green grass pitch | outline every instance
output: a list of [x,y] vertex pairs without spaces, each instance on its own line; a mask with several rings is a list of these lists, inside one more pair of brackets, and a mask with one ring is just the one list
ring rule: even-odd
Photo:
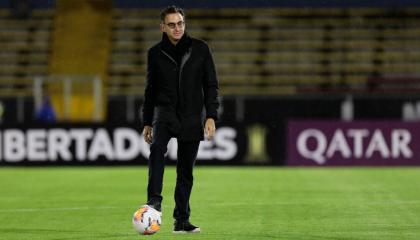
[[381,239],[420,239],[420,168],[317,168],[211,167],[197,166],[195,170],[195,183],[191,200],[192,213],[191,221],[201,227],[202,234],[172,235],[172,224],[173,194],[175,178],[175,168],[166,167],[164,184],[163,221],[161,231],[152,236],[141,236],[135,233],[131,226],[131,217],[137,206],[145,201],[147,171],[147,167],[112,167],[0,168],[0,239],[10,240],[25,239],[59,240],[82,239],[253,239]]

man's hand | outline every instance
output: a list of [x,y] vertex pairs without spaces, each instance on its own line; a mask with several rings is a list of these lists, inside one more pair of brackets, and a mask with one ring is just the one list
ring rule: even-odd
[[144,126],[143,132],[144,140],[149,144],[153,143],[152,142],[152,127],[150,126]]
[[215,134],[216,129],[215,124],[215,123],[214,119],[210,118],[208,118],[205,123],[204,131],[205,135],[205,138],[208,140],[212,140]]

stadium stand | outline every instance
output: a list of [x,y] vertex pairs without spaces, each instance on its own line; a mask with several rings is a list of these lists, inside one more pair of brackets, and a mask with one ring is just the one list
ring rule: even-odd
[[[192,9],[187,12],[187,30],[193,35],[209,42],[214,52],[224,95],[245,94],[288,94],[330,91],[337,92],[352,92],[381,91],[383,84],[390,90],[400,90],[419,91],[418,84],[398,84],[403,79],[412,82],[418,82],[420,72],[417,67],[420,62],[420,10],[415,8],[394,10],[374,8],[327,8],[307,9],[303,8],[271,9],[229,9]],[[143,92],[145,73],[145,55],[148,48],[160,39],[158,15],[159,9],[115,9],[113,15],[113,43],[109,73],[109,95],[139,94]]]
[[[416,8],[394,10],[375,8],[332,8],[306,9],[302,8],[272,9],[223,9],[192,9],[188,11],[187,28],[191,34],[208,41],[213,49],[224,94],[290,94],[304,92],[316,92],[320,90],[337,91],[365,91],[380,90],[383,84],[397,85],[402,79],[413,84],[403,84],[402,88],[407,86],[416,87],[419,78],[420,48],[420,10]],[[2,96],[19,94],[30,95],[33,76],[43,76],[48,74],[48,69],[54,9],[34,9],[29,19],[16,19],[9,10],[1,9],[0,14],[0,78]],[[113,9],[113,32],[111,54],[108,73],[109,77],[108,90],[110,95],[138,94],[143,92],[145,73],[145,53],[152,44],[160,39],[158,16],[158,9]]]
[[34,76],[46,76],[48,73],[48,69],[51,39],[50,35],[53,24],[53,16],[54,11],[50,9],[34,9],[27,18],[20,18],[14,15],[10,9],[5,8],[0,10],[0,96],[28,96],[32,94],[33,80]]
[[[378,8],[260,8],[256,10],[249,8],[218,8],[216,9],[187,9],[187,29],[192,35],[209,42],[213,50],[220,78],[223,95],[248,94],[288,94],[329,91],[335,92],[408,91],[417,91],[420,72],[418,67],[420,60],[420,8],[390,9]],[[54,9],[34,9],[30,17],[20,19],[13,16],[11,10],[5,8],[0,10],[0,95],[31,95],[33,76],[44,76],[49,74],[51,43],[54,14]],[[112,11],[112,36],[111,55],[109,60],[107,89],[110,96],[121,95],[142,95],[145,83],[145,55],[148,48],[160,39],[158,15],[159,9],[117,9]]]

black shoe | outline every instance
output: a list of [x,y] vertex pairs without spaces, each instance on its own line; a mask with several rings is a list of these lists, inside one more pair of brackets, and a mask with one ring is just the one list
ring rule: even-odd
[[175,221],[173,233],[200,233],[200,231],[201,231],[199,227],[193,225],[188,221]]

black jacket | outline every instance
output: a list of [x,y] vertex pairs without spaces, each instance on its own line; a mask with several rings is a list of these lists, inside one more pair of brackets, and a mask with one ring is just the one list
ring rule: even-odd
[[[200,40],[190,37],[185,33],[183,37],[177,45],[184,49],[168,49],[167,44],[167,36],[163,36],[162,41],[150,48],[148,52],[147,75],[143,109],[143,117],[144,125],[153,125],[158,123],[167,124],[173,133],[178,139],[185,140],[203,140],[203,127],[204,117],[209,118],[218,119],[218,110],[219,106],[218,91],[218,81],[215,66],[211,52],[207,44]],[[181,52],[181,56],[176,54]]]

